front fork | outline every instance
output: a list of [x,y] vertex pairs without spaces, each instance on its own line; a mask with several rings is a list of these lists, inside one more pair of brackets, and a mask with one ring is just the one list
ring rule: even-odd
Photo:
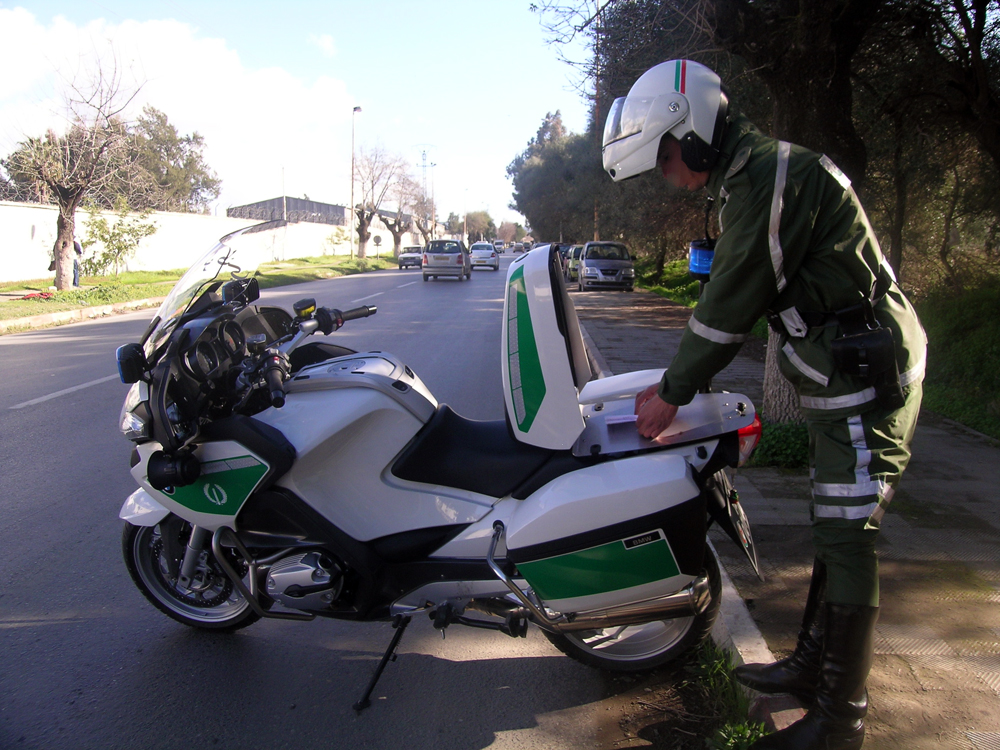
[[207,561],[208,549],[213,534],[208,530],[197,526],[193,526],[178,576],[178,585],[184,588],[193,589],[192,580],[199,567]]

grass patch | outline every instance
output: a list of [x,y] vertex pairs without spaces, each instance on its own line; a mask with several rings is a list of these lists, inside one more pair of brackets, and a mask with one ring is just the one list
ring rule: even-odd
[[924,389],[924,407],[957,421],[996,439],[1000,439],[1000,338],[996,334],[996,322],[1000,317],[1000,278],[994,277],[958,295],[944,290],[933,294],[919,304],[918,311],[929,338],[927,372]]
[[[53,279],[49,278],[0,284],[0,292],[22,296],[32,293],[52,294],[49,298],[8,299],[0,303],[0,320],[9,320],[38,315],[143,299],[153,299],[166,296],[186,269],[166,271],[141,271],[120,273],[118,277],[81,277],[81,288],[49,293]],[[341,256],[317,256],[281,262],[262,264],[259,269],[259,282],[262,289],[396,267],[394,260],[368,258],[360,259]]]
[[694,693],[697,701],[704,713],[715,718],[712,736],[705,740],[705,746],[714,750],[744,750],[767,733],[762,724],[748,722],[749,699],[743,689],[732,677],[732,667],[728,653],[716,646],[711,640],[706,640],[686,668],[689,678],[684,687],[685,692]]
[[691,279],[688,270],[688,262],[685,258],[665,264],[662,274],[657,275],[655,268],[652,264],[640,260],[636,262],[636,285],[679,304],[694,307],[697,302],[700,290],[699,282]]

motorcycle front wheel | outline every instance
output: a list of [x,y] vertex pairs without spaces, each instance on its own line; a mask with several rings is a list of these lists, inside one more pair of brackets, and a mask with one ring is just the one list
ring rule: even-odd
[[[246,627],[257,621],[259,617],[225,574],[209,549],[193,578],[190,588],[181,586],[176,579],[191,530],[191,525],[172,515],[154,527],[138,526],[126,523],[122,538],[122,550],[127,569],[135,585],[156,608],[173,619],[191,627],[208,630],[227,632]],[[238,571],[243,565],[235,559],[230,561]]]
[[562,633],[543,632],[553,645],[568,656],[586,665],[604,670],[618,672],[640,672],[657,668],[688,654],[707,638],[717,617],[721,601],[721,578],[717,559],[711,548],[706,546],[705,557],[705,572],[709,580],[711,600],[706,610],[699,615],[651,622],[637,625]]

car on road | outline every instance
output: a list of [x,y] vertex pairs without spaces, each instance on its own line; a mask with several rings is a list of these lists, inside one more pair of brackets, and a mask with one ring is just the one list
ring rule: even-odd
[[525,249],[523,244],[519,242],[513,244],[513,253],[515,254],[519,253],[524,252]]
[[476,242],[471,245],[470,250],[471,264],[473,268],[479,267],[490,268],[495,271],[499,271],[499,261],[498,252],[493,244],[486,242]]
[[634,290],[634,279],[635,275],[633,261],[625,245],[617,242],[587,242],[583,247],[576,273],[579,291],[602,288],[618,289],[630,292]]
[[505,246],[505,242],[501,240],[496,240],[492,243],[497,253],[503,253]]
[[572,245],[566,252],[564,259],[564,277],[567,282],[577,281],[577,270],[583,249],[583,245]]
[[423,248],[419,246],[409,246],[402,249],[398,258],[398,265],[400,270],[411,266],[420,267],[422,263]]
[[422,260],[422,275],[425,282],[430,278],[436,279],[442,276],[455,276],[460,281],[471,278],[471,261],[469,251],[461,241],[446,239],[430,240],[424,249]]

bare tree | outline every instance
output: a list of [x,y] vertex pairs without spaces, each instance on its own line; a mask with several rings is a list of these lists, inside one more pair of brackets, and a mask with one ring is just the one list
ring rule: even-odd
[[366,246],[371,234],[369,230],[372,221],[378,215],[380,206],[388,193],[405,172],[405,162],[401,157],[389,153],[377,146],[369,150],[361,149],[357,165],[358,176],[361,187],[361,201],[354,206],[354,212],[358,221],[357,231],[359,239],[358,258],[366,258]]
[[134,186],[148,179],[135,162],[128,129],[122,118],[123,112],[140,90],[125,90],[117,64],[113,62],[110,71],[98,63],[89,81],[83,84],[70,83],[65,98],[68,126],[62,135],[51,129],[42,137],[28,137],[3,164],[13,180],[31,186],[31,193],[42,202],[54,201],[58,206],[57,237],[53,251],[56,268],[56,289],[70,289],[73,277],[75,213],[87,196],[108,201],[116,194],[128,194],[130,182]]
[[421,188],[414,202],[414,224],[421,235],[425,245],[433,238],[433,218],[436,214],[434,202]]
[[395,198],[397,208],[394,216],[385,211],[381,212],[380,217],[383,224],[388,228],[394,239],[393,256],[398,258],[400,251],[403,234],[411,230],[413,223],[412,210],[421,192],[420,188],[412,177],[404,173],[398,178],[390,191],[390,197]]

